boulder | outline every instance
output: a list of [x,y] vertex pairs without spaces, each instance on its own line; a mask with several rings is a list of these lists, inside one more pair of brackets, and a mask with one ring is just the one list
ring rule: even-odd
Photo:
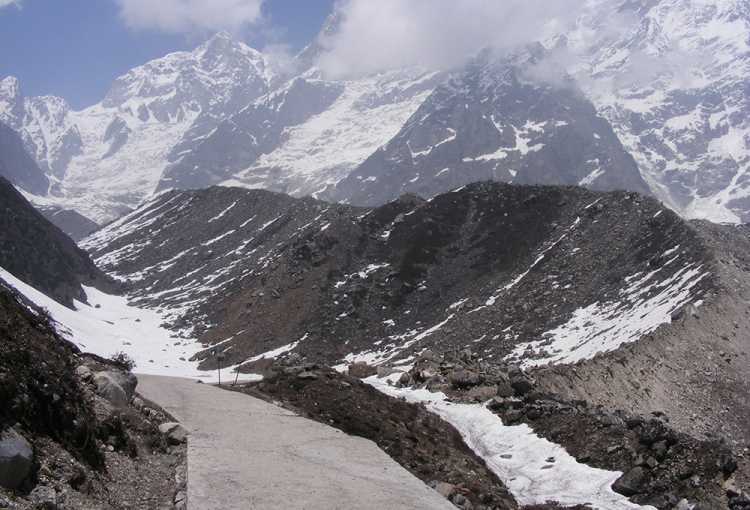
[[34,456],[32,447],[21,435],[11,428],[0,434],[0,486],[12,490],[17,489],[24,482],[31,472]]
[[397,371],[394,368],[390,366],[381,365],[377,367],[377,376],[380,378],[388,377]]
[[482,380],[481,376],[475,372],[471,371],[472,370],[459,369],[450,374],[449,380],[454,388],[459,389],[469,388],[481,384]]
[[94,374],[94,382],[96,386],[96,392],[115,407],[120,408],[127,407],[129,400],[126,392],[109,372],[98,372]]
[[189,434],[187,430],[180,424],[176,422],[167,422],[159,426],[159,430],[166,438],[169,443],[175,445],[185,443]]
[[522,396],[532,392],[534,385],[534,380],[529,377],[517,366],[512,366],[509,371],[509,375],[510,385],[516,395]]
[[493,386],[478,386],[470,389],[466,394],[467,398],[479,402],[483,402],[487,401],[491,399],[497,395],[497,387]]
[[84,365],[80,365],[80,366],[76,368],[76,374],[78,378],[84,381],[87,381],[91,379],[93,375],[91,371],[88,367]]
[[612,484],[612,489],[616,492],[629,497],[639,493],[643,490],[647,480],[646,470],[642,467],[636,466],[623,475]]
[[377,374],[378,372],[377,368],[368,364],[364,362],[356,362],[348,365],[348,374],[353,377],[363,379]]
[[128,400],[129,401],[133,396],[138,383],[137,377],[132,373],[119,370],[110,370],[106,372],[125,392]]

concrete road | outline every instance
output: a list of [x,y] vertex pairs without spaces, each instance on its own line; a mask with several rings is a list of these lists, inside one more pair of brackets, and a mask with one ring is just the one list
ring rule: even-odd
[[139,375],[138,391],[173,414],[191,433],[188,442],[188,510],[272,510],[276,509],[295,510],[370,510],[398,509],[419,510],[453,510],[453,506],[390,458],[371,441],[349,436],[335,429],[304,418],[255,398],[184,379]]

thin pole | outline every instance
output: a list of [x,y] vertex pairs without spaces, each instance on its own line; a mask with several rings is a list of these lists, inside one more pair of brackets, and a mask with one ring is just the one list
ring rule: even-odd
[[219,356],[218,361],[218,385],[221,386],[221,359]]

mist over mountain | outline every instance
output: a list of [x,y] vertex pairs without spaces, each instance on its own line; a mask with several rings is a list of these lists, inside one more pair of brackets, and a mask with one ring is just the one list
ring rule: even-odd
[[[267,57],[222,32],[191,52],[174,53],[140,66],[117,78],[102,102],[81,111],[72,111],[62,98],[24,96],[17,80],[7,77],[0,88],[0,120],[18,132],[27,150],[51,182],[48,192],[35,187],[36,203],[71,209],[101,224],[133,208],[157,189],[202,187],[222,183],[367,204],[382,203],[408,191],[428,196],[474,180],[490,178],[508,182],[577,184],[597,189],[627,189],[652,193],[684,216],[736,222],[746,217],[747,130],[744,121],[750,25],[744,3],[730,0],[714,4],[663,0],[658,2],[593,2],[572,10],[555,32],[545,28],[528,35],[485,41],[494,48],[470,57],[480,43],[465,44],[465,58],[434,59],[425,52],[441,45],[436,39],[422,49],[418,43],[408,46],[427,67],[414,67],[406,61],[351,70],[346,76],[332,70],[331,61],[346,62],[340,46],[350,40],[364,8],[356,1],[330,17],[317,38],[282,70]],[[416,20],[415,31],[432,29],[430,17],[389,5],[394,14]],[[518,23],[535,17],[528,7]],[[458,23],[452,30],[466,32]]]

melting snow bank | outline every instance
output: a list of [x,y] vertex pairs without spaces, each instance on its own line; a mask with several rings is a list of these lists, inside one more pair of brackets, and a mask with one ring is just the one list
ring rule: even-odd
[[[162,327],[163,318],[157,311],[139,308],[129,305],[125,297],[110,295],[91,287],[83,287],[89,304],[74,302],[76,311],[68,308],[21,281],[0,267],[0,278],[36,305],[47,310],[55,323],[58,333],[84,350],[107,358],[117,352],[126,352],[136,363],[135,372],[146,374],[193,378],[212,383],[217,377],[217,371],[203,372],[198,370],[196,362],[187,361],[195,354],[204,349],[195,339],[182,337]],[[243,381],[248,378],[243,374]]]
[[560,446],[536,435],[528,425],[507,426],[484,405],[449,403],[443,393],[434,393],[424,389],[397,388],[388,384],[388,379],[374,376],[364,381],[384,393],[394,397],[403,397],[409,402],[425,404],[428,410],[438,415],[458,430],[464,441],[506,485],[518,502],[523,505],[543,504],[549,501],[557,501],[564,505],[581,504],[604,510],[644,509],[655,510],[652,506],[640,506],[629,501],[626,497],[614,492],[610,486],[623,474],[590,467],[579,463]]

